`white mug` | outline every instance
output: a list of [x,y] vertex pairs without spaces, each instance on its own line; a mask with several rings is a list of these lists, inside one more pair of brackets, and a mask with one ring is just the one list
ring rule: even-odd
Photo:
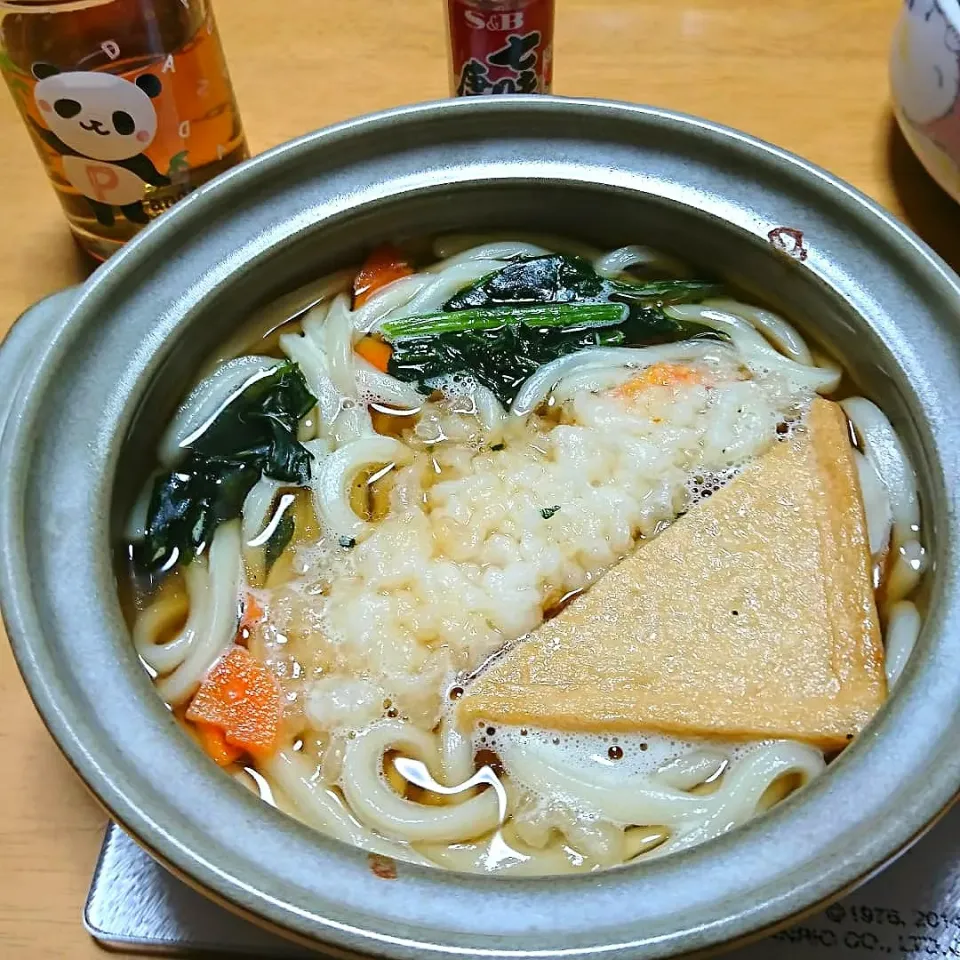
[[904,136],[928,172],[955,199],[960,201],[960,0],[905,0],[895,32],[891,51],[890,72],[895,114]]

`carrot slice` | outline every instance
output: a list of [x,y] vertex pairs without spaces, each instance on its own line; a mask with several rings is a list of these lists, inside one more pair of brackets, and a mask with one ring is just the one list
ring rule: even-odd
[[614,392],[616,396],[628,399],[635,397],[649,386],[711,385],[712,381],[706,373],[688,365],[665,362],[659,362],[653,364],[634,377],[619,386]]
[[276,746],[282,713],[281,692],[277,679],[245,648],[235,645],[211,668],[186,712],[187,719],[194,722],[210,724],[221,729],[227,743],[254,754],[272,753]]
[[263,608],[253,594],[249,592],[245,595],[244,602],[243,613],[239,628],[241,635],[245,629],[249,634],[250,629],[256,624],[260,622],[264,619],[265,613]]
[[353,287],[353,308],[358,308],[376,291],[392,281],[414,273],[412,266],[395,247],[385,244],[372,251],[356,276]]
[[357,342],[354,348],[356,353],[382,372],[387,372],[389,361],[393,352],[391,346],[384,341],[372,336],[365,336]]
[[220,766],[228,766],[240,758],[243,753],[241,749],[227,742],[223,731],[220,727],[201,722],[195,725],[196,734],[204,751]]

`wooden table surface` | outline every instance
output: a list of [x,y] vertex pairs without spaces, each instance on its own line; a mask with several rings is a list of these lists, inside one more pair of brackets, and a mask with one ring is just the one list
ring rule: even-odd
[[[844,0],[835,4],[797,0],[559,0],[555,46],[555,93],[645,102],[695,114],[739,128],[810,159],[866,192],[908,223],[955,267],[960,266],[960,211],[926,176],[895,129],[888,102],[887,49],[899,5],[895,0]],[[365,112],[448,95],[445,27],[440,0],[282,0],[219,0],[218,20],[251,148],[255,153],[306,131]],[[32,707],[3,638],[0,645],[0,958],[85,960],[99,953],[81,926],[81,911],[106,818],[58,753]],[[0,333],[34,300],[84,277],[87,267],[74,248],[55,199],[9,97],[0,94]]]

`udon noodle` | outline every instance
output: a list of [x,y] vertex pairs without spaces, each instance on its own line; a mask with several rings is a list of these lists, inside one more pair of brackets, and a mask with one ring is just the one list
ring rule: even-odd
[[[873,402],[851,394],[839,367],[816,351],[783,317],[693,279],[689,266],[641,245],[603,252],[560,240],[452,237],[434,242],[435,262],[414,270],[397,251],[321,279],[256,314],[183,401],[157,448],[158,466],[132,513],[125,540],[135,585],[132,640],[159,693],[212,757],[265,799],[324,833],[372,852],[458,870],[536,874],[591,870],[661,855],[708,840],[744,823],[822,773],[831,756],[803,741],[688,738],[664,732],[562,731],[460,720],[457,704],[472,676],[578,597],[615,565],[734,479],[773,446],[800,431],[815,395],[838,396],[849,423],[874,570],[873,584],[885,642],[886,683],[895,686],[921,628],[921,617],[912,597],[925,566],[915,476],[889,420]],[[503,339],[510,299],[490,294],[492,279],[529,264],[581,272],[544,298],[550,309]],[[661,325],[646,341],[630,331],[637,319]],[[446,328],[469,314],[471,333]],[[425,323],[436,342],[410,339]],[[631,284],[649,297],[635,310]],[[572,303],[579,323],[560,328]]]

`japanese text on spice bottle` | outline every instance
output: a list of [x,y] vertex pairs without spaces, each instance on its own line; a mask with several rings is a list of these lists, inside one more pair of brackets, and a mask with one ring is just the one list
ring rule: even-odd
[[550,93],[552,84],[554,0],[447,0],[448,21],[452,64],[452,93],[457,96]]

